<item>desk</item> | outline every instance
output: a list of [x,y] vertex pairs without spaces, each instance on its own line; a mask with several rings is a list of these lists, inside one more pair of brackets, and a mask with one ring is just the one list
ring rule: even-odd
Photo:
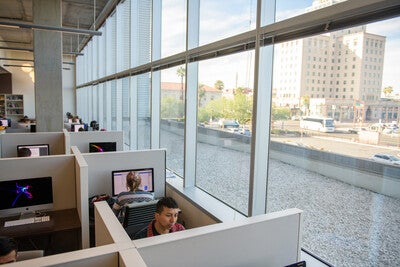
[[50,221],[9,227],[4,227],[4,222],[6,221],[18,219],[18,216],[4,218],[0,218],[0,235],[12,237],[18,242],[19,250],[41,249],[45,251],[45,255],[55,254],[81,249],[81,223],[76,209],[67,209],[65,210],[52,211],[47,213],[50,217]]

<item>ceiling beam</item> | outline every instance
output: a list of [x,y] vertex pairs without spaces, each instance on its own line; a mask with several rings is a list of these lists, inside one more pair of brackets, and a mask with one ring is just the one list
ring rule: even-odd
[[7,20],[0,20],[0,27],[11,28],[33,29],[34,30],[43,30],[54,31],[63,32],[75,34],[81,34],[93,36],[94,35],[101,36],[102,34],[101,32],[97,31],[82,29],[75,28],[57,27],[58,26],[41,25],[23,22],[19,22]]

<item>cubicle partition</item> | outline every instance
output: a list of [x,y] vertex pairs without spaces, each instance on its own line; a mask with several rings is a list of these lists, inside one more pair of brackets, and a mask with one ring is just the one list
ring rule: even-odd
[[110,244],[110,245],[94,248],[85,249],[77,251],[59,254],[17,262],[6,265],[4,266],[20,267],[24,267],[28,266],[32,267],[49,266],[79,267],[85,266],[86,267],[117,267],[121,266],[119,263],[120,259],[119,254],[119,246],[116,244]]
[[159,198],[165,196],[166,180],[165,182],[166,152],[164,149],[159,149],[155,150],[126,151],[118,152],[96,153],[82,153],[83,156],[88,165],[88,178],[89,182],[88,189],[89,197],[95,195],[103,194],[105,193],[111,195],[112,188],[111,177],[112,171],[119,170],[150,168],[154,168],[154,197]]
[[[42,180],[33,179],[28,181],[28,186],[22,189],[20,196],[15,196],[22,201],[24,197],[29,199],[33,193],[32,199],[42,199],[46,202],[37,202],[47,204],[52,202],[49,196],[40,197],[47,194],[48,189],[52,188],[52,197],[53,207],[49,210],[42,206],[45,210],[25,209],[20,213],[25,216],[31,216],[28,212],[40,212],[40,216],[47,215],[51,219],[47,222],[43,222],[9,227],[5,227],[5,222],[19,219],[19,215],[10,214],[10,217],[0,217],[0,235],[13,237],[18,241],[20,250],[39,249],[44,249],[46,254],[54,254],[81,249],[81,222],[77,210],[76,182],[75,177],[75,157],[72,155],[57,155],[53,156],[24,158],[6,158],[0,159],[1,181],[9,181],[16,180],[16,187],[18,187],[18,180],[30,178],[42,178]],[[44,191],[35,191],[39,184]],[[51,176],[51,188],[46,181]],[[27,210],[28,214],[24,215]]]
[[69,140],[70,146],[77,146],[81,153],[89,153],[89,143],[94,142],[94,143],[103,142],[116,142],[116,151],[123,151],[123,131],[82,131],[80,132],[68,132],[69,136]]
[[54,210],[72,209],[77,207],[76,198],[75,173],[75,157],[72,155],[59,155],[55,156],[40,157],[26,158],[8,158],[0,159],[0,165],[1,173],[0,180],[2,181],[51,176],[52,179]]
[[75,157],[75,169],[76,187],[77,211],[79,215],[81,222],[81,234],[82,248],[89,248],[90,246],[89,216],[88,209],[89,211],[88,196],[88,166],[77,147],[73,146],[71,149],[72,153]]
[[49,144],[49,155],[61,155],[65,154],[64,134],[61,132],[39,132],[37,133],[10,133],[0,134],[1,150],[1,158],[6,158],[17,157],[17,146],[20,145]]
[[238,221],[227,222],[191,229],[180,232],[132,241],[147,265],[154,267],[174,266],[209,267],[240,266],[265,267],[285,266],[300,261],[301,239],[301,209],[290,209],[283,211],[256,216]]

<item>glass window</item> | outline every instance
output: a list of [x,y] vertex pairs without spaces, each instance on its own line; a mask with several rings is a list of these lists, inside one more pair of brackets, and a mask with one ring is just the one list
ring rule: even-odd
[[186,49],[186,0],[162,0],[162,28],[161,53],[162,57],[168,56],[182,52]]
[[[137,100],[138,98],[137,107],[137,123],[138,149],[150,149],[150,126],[151,122],[150,105],[151,101],[150,100],[150,96],[151,92],[150,87],[150,77],[149,73],[145,73],[138,76],[136,85],[137,87]],[[132,113],[133,117],[136,113]]]
[[334,1],[318,0],[314,1],[312,0],[292,1],[280,0],[276,0],[276,21],[279,21],[293,17],[329,6],[335,4],[348,0],[332,0]]
[[199,39],[200,45],[202,45],[245,32],[255,28],[256,18],[256,7],[257,1],[229,0],[218,1],[208,0],[200,0],[200,30]]
[[180,176],[183,177],[184,136],[185,120],[184,122],[185,92],[185,81],[186,71],[184,65],[179,66],[161,71],[161,101],[160,114],[161,118],[160,125],[160,148],[166,148],[167,154],[167,168],[173,171]]
[[247,215],[248,205],[249,175],[250,155],[251,123],[253,96],[253,78],[254,60],[253,51],[228,56],[199,62],[198,109],[196,181],[196,185],[210,194],[242,213]]
[[[398,32],[399,19],[394,19],[355,28],[312,37],[316,39],[329,37],[333,43],[343,42],[346,38],[352,38],[356,35],[360,41],[367,38],[373,42],[382,42],[386,48],[383,54],[369,56],[369,61],[374,57],[383,61],[379,76],[369,78],[370,73],[362,71],[366,58],[358,54],[365,42],[354,43],[354,49],[348,51],[350,57],[357,58],[357,63],[352,66],[353,75],[372,81],[373,90],[364,90],[361,84],[347,83],[343,75],[334,75],[325,79],[343,84],[343,91],[349,95],[335,95],[335,98],[315,98],[307,96],[301,89],[301,85],[308,77],[306,71],[299,71],[296,77],[289,73],[283,75],[274,75],[273,86],[277,93],[272,99],[273,104],[272,117],[273,123],[270,135],[271,148],[268,173],[267,211],[271,212],[291,207],[297,207],[304,210],[303,247],[336,266],[381,266],[395,264],[399,260],[394,258],[398,249],[392,238],[399,239],[399,234],[394,230],[400,217],[399,200],[394,192],[383,190],[381,186],[394,178],[388,173],[375,174],[376,170],[370,159],[374,153],[397,154],[387,146],[399,147],[400,139],[390,141],[384,134],[372,126],[380,122],[375,118],[381,118],[382,122],[391,123],[389,115],[373,108],[377,105],[387,105],[382,101],[375,101],[380,98],[383,84],[395,84],[400,74],[399,70],[394,67],[399,43]],[[310,38],[298,39],[299,47],[291,46],[290,49],[302,51],[298,65],[303,66],[308,57],[321,52],[317,50],[307,52]],[[284,90],[281,82],[286,79],[299,80],[292,88],[291,94],[299,97],[291,99],[281,98],[279,92]],[[290,62],[289,57],[286,61],[274,60],[274,71],[278,74],[280,69],[287,69]],[[340,60],[347,53],[335,53],[330,64],[335,67],[333,73],[337,71]],[[285,44],[276,44],[275,58],[288,57],[280,52]],[[371,188],[368,184],[375,179],[380,180],[379,185]],[[375,136],[376,146],[368,146],[373,134]],[[334,128],[321,119],[335,120]],[[394,172],[399,173],[398,167],[392,167]],[[370,130],[360,133],[358,129]],[[288,118],[303,118],[299,120],[292,120]],[[328,45],[327,50],[334,49]],[[337,49],[347,49],[343,46]]]

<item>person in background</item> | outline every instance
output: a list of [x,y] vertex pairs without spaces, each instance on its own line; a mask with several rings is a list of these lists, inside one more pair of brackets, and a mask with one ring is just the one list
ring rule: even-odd
[[139,175],[134,172],[130,171],[126,177],[126,186],[128,190],[118,194],[116,201],[113,205],[112,208],[115,214],[121,219],[122,215],[120,212],[123,206],[130,203],[136,202],[149,201],[154,199],[154,195],[150,192],[143,191],[139,188],[141,184],[141,179],[140,175]]
[[185,230],[184,226],[178,223],[177,224],[178,216],[180,210],[177,203],[173,198],[169,197],[165,197],[160,199],[157,203],[154,221],[150,222],[148,226],[139,231],[134,235],[134,239],[138,239],[148,237],[170,233]]
[[17,153],[18,155],[16,156],[21,157],[30,157],[32,154],[31,150],[29,148],[25,147],[22,147],[18,149]]
[[2,236],[0,236],[0,264],[4,264],[9,263],[16,262],[18,248],[17,244],[13,238]]

